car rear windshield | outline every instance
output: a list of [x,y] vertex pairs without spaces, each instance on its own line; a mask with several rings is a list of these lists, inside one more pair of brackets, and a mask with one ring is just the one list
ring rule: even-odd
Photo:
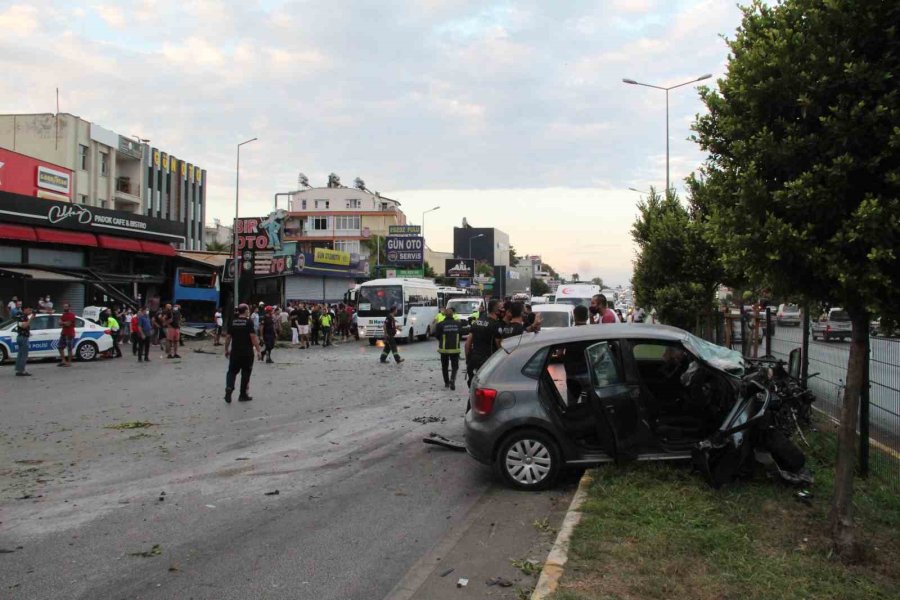
[[552,328],[565,327],[570,326],[569,313],[544,311],[535,311],[541,315],[542,327]]
[[505,351],[500,350],[494,352],[488,360],[484,363],[480,369],[478,369],[477,376],[479,382],[487,381],[493,371],[499,364],[507,354]]
[[829,319],[833,321],[850,321],[849,314],[844,310],[835,310],[830,313]]
[[784,306],[783,311],[785,313],[798,313],[800,312],[800,308],[796,305],[790,304],[788,304]]

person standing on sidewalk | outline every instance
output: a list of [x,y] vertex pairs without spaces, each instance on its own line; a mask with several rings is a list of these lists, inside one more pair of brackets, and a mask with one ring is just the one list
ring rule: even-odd
[[150,362],[149,355],[154,328],[147,308],[146,307],[139,310],[138,315],[134,318],[137,322],[137,327],[136,338],[138,362]]
[[182,357],[178,354],[178,350],[180,341],[180,329],[182,317],[180,311],[180,306],[176,304],[167,318],[167,339],[169,343],[169,358],[174,358],[181,359]]
[[63,304],[63,312],[60,318],[61,330],[58,346],[61,361],[57,366],[64,367],[71,367],[76,335],[75,325],[76,321],[76,315],[71,312],[69,304]]
[[300,348],[308,349],[310,346],[310,324],[311,314],[305,303],[301,303],[297,311],[297,327],[299,338]]
[[383,326],[384,336],[384,348],[380,357],[380,363],[386,363],[388,356],[392,353],[397,364],[401,363],[405,361],[399,354],[396,339],[397,328],[395,316],[397,311],[397,306],[392,306],[389,310]]
[[224,399],[226,403],[231,403],[237,374],[241,374],[239,401],[249,401],[253,399],[247,394],[254,361],[254,350],[257,357],[261,358],[261,351],[255,329],[249,318],[249,305],[241,304],[238,308],[238,314],[232,321],[225,338],[225,355],[229,360],[228,368],[226,376],[226,390]]
[[32,311],[30,307],[25,307],[22,313],[16,317],[17,321],[16,328],[16,336],[17,354],[15,366],[15,376],[31,376],[31,373],[26,371],[26,367],[29,351],[30,329],[30,323],[32,316]]
[[320,323],[323,339],[323,347],[327,347],[331,345],[332,329],[334,319],[333,315],[330,311],[326,310],[320,318]]
[[221,346],[220,339],[222,334],[224,322],[223,317],[222,307],[217,307],[214,317],[216,325],[214,335],[214,346]]
[[136,314],[132,315],[129,325],[130,335],[132,346],[133,355],[137,357],[141,342],[139,323],[138,319],[144,311],[145,309],[139,308]]
[[[264,349],[262,353],[266,358],[266,364],[273,364],[271,356],[276,340],[276,321],[273,314],[273,308],[270,306],[266,306],[264,315],[262,318],[260,326],[264,344]],[[263,358],[260,355],[260,360]]]
[[311,340],[313,345],[319,345],[319,330],[320,326],[319,321],[322,314],[321,307],[317,304],[312,307],[310,324],[311,326]]
[[445,318],[435,327],[435,336],[439,342],[438,351],[440,355],[442,373],[446,389],[455,390],[455,382],[459,368],[459,359],[461,351],[462,324],[452,307],[445,307],[444,312]]

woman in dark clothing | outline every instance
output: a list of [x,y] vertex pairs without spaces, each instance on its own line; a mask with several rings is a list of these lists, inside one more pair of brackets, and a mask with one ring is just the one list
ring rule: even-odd
[[262,353],[266,358],[266,363],[269,364],[273,363],[271,354],[275,344],[276,336],[276,321],[273,315],[273,310],[271,306],[265,306],[265,314],[261,322],[261,328],[264,345],[264,349]]

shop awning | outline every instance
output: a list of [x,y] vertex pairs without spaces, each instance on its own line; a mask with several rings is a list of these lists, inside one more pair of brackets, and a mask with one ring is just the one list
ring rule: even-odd
[[132,252],[144,252],[140,241],[133,239],[103,235],[99,235],[97,236],[100,248]]
[[173,257],[177,255],[175,248],[172,245],[155,242],[144,241],[142,240],[140,244],[144,253]]
[[40,269],[3,267],[0,272],[4,275],[16,278],[32,279],[42,281],[54,281],[77,282],[84,282],[83,278],[71,275],[53,272]]
[[0,239],[7,239],[29,241],[33,242],[37,241],[37,237],[33,227],[22,225],[4,224],[0,224]]
[[97,247],[98,243],[96,238],[93,234],[70,231],[36,227],[37,241],[47,243],[53,243]]

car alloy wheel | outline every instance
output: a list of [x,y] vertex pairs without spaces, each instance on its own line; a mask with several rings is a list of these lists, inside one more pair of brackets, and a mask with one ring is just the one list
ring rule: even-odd
[[495,464],[503,479],[513,487],[523,490],[539,490],[548,488],[554,483],[560,468],[560,454],[552,438],[542,432],[531,430],[525,430],[512,434],[502,445]]
[[98,347],[92,342],[84,342],[78,347],[77,352],[78,359],[85,362],[94,360],[98,354]]

